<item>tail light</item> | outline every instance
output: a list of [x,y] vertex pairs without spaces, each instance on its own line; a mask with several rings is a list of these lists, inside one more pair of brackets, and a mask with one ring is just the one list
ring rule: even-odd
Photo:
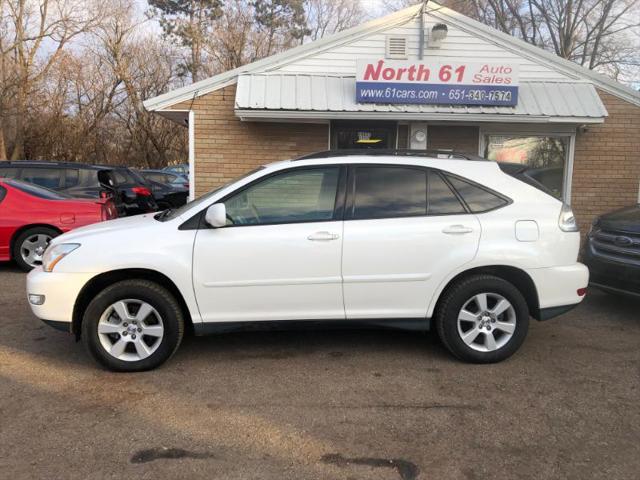
[[151,196],[152,194],[150,189],[146,187],[133,187],[132,190],[136,195],[145,196]]
[[563,203],[558,221],[558,224],[560,229],[565,232],[578,232],[579,230],[575,217],[569,205]]

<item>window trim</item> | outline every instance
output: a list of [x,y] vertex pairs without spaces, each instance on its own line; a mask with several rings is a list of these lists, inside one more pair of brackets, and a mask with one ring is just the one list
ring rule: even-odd
[[575,155],[576,131],[576,125],[540,126],[534,129],[530,126],[506,125],[491,125],[489,126],[481,126],[479,130],[479,155],[483,157],[486,147],[486,135],[507,136],[522,136],[545,137],[564,138],[568,139],[567,150],[563,175],[563,190],[561,201],[571,206],[573,172]]
[[[198,221],[198,229],[212,229],[229,228],[252,227],[299,224],[310,223],[322,223],[339,221],[343,221],[345,203],[346,173],[346,165],[342,164],[324,164],[322,165],[316,165],[292,167],[275,171],[254,180],[229,193],[217,200],[213,203],[208,205],[184,223],[191,225],[196,217],[200,217]],[[272,222],[252,224],[227,225],[220,227],[210,227],[204,220],[206,210],[212,205],[216,203],[224,203],[231,197],[239,194],[255,185],[273,177],[292,172],[297,172],[323,169],[328,168],[338,168],[338,179],[333,214],[331,219],[325,220],[298,220],[286,222]]]

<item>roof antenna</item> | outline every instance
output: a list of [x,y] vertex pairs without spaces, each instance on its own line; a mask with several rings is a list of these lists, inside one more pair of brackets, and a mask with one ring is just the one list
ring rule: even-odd
[[419,52],[419,60],[423,59],[425,39],[425,33],[424,16],[426,9],[427,3],[428,5],[429,0],[423,0],[420,12],[420,29]]

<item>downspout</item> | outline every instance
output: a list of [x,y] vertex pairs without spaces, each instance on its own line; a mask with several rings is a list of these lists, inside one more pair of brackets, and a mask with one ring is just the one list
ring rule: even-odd
[[419,47],[419,60],[423,59],[424,52],[425,36],[424,16],[428,2],[430,0],[424,0],[421,7],[420,16],[420,24]]

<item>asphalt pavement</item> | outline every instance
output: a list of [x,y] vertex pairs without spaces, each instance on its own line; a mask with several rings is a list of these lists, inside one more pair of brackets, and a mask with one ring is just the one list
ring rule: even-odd
[[438,342],[436,335],[384,330],[241,333],[186,338],[177,354],[159,370],[137,374],[110,374],[93,363],[73,337],[44,325],[31,314],[24,293],[25,275],[10,266],[0,264],[0,479],[100,479],[104,478],[169,479],[386,479],[639,479],[640,472],[640,302],[590,291],[584,304],[564,316],[547,322],[532,321],[529,335],[520,352],[504,363],[481,366],[464,364],[452,358]]

